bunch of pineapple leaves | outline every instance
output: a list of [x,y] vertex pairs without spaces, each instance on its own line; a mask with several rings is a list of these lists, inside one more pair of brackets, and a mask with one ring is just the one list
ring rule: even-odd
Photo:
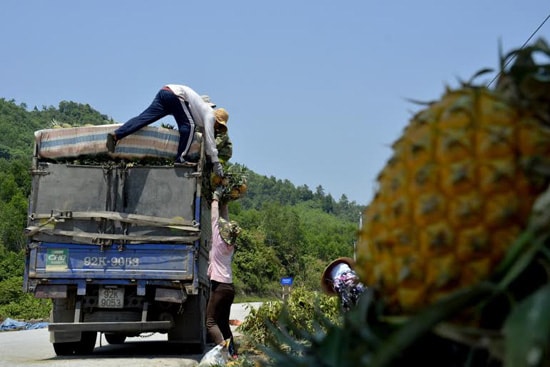
[[[239,198],[246,192],[244,190],[241,194],[241,187],[246,186],[247,184],[247,177],[244,170],[241,166],[233,165],[229,165],[225,172],[224,178],[228,182],[224,182],[224,189],[223,193],[222,200],[228,201],[235,200]],[[238,193],[238,197],[234,193],[236,189]]]

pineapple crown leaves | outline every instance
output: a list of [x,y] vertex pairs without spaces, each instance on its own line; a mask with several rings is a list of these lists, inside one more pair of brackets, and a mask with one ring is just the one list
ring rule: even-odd
[[[550,47],[546,41],[541,38],[530,46],[524,47],[511,51],[504,55],[502,51],[502,46],[499,44],[499,61],[500,71],[495,79],[498,78],[496,89],[517,103],[529,103],[526,107],[533,106],[538,108],[538,110],[544,109],[546,105],[550,105],[548,101],[550,94],[550,63],[544,63],[538,62],[536,56],[542,56],[550,59]],[[483,68],[475,73],[469,80],[465,81],[458,79],[461,88],[474,88],[489,87],[494,80],[488,83],[476,83],[475,81],[482,76],[495,71],[491,68]],[[407,98],[406,100],[412,103],[429,107],[438,101],[423,101]],[[546,111],[542,116],[545,121],[550,121],[550,107],[546,107]],[[452,88],[445,86],[445,94],[451,92]],[[541,106],[544,102],[545,106]]]
[[541,38],[531,45],[514,50],[503,56],[500,50],[500,74],[499,74],[496,89],[512,102],[523,108],[532,110],[543,123],[550,125],[550,48],[547,42]]
[[503,75],[510,75],[517,81],[521,80],[527,77],[531,77],[542,82],[546,82],[550,81],[550,63],[543,64],[535,62],[535,55],[542,55],[550,58],[550,48],[547,42],[541,38],[532,45],[511,51],[504,56],[500,50],[500,70]]
[[[486,83],[475,83],[475,80],[486,74],[490,73],[495,70],[491,68],[485,68],[476,72],[469,80],[465,81],[460,78],[456,78],[461,88],[482,88],[486,86]],[[438,100],[426,101],[422,101],[414,99],[406,98],[407,101],[416,104],[425,106],[430,107],[440,101]],[[444,94],[449,94],[455,89],[446,84]]]
[[247,169],[243,166],[229,163],[222,163],[224,170],[224,177],[220,177],[213,172],[203,180],[203,190],[208,194],[207,199],[211,199],[212,195],[216,188],[221,187],[221,202],[228,203],[226,202],[237,200],[241,198],[246,194],[248,187]]

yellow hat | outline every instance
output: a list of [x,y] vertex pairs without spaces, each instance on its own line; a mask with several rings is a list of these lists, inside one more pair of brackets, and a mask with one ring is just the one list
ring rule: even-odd
[[227,122],[229,117],[227,111],[223,108],[219,108],[214,111],[214,113],[216,121],[219,125],[223,126],[224,129],[227,130]]
[[333,280],[331,276],[331,273],[335,266],[343,263],[348,265],[352,270],[354,265],[354,259],[347,257],[340,257],[331,262],[325,269],[322,274],[321,279],[321,287],[324,293],[328,295],[336,295],[333,285]]

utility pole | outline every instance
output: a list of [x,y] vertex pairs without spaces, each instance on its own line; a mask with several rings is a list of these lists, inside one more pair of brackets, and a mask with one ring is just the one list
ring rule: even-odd
[[[357,242],[358,241],[354,241],[353,259],[355,263],[356,260]],[[362,226],[363,217],[363,213],[361,211],[359,214],[359,230],[361,230]]]

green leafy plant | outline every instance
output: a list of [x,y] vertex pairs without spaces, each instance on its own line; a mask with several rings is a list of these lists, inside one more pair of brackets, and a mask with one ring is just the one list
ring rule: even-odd
[[[266,345],[271,337],[273,328],[282,327],[291,322],[297,329],[290,333],[296,337],[302,336],[302,331],[313,333],[322,325],[336,324],[340,322],[340,314],[338,297],[329,297],[323,294],[311,291],[303,287],[294,287],[286,300],[264,302],[258,309],[249,309],[249,314],[242,324],[237,329],[245,335],[245,342],[249,348],[258,348],[263,345]],[[321,319],[317,318],[322,315]]]

